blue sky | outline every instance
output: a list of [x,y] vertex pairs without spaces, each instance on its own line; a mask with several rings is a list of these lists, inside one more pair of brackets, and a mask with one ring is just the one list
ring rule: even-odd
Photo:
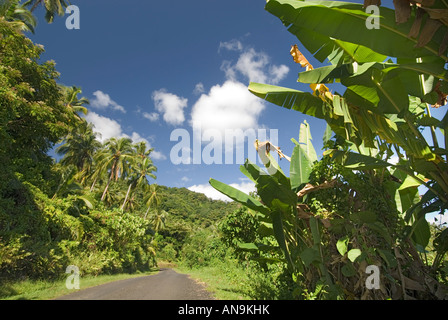
[[[212,195],[207,181],[212,178],[249,190],[251,186],[239,170],[239,164],[172,164],[169,151],[179,142],[169,140],[174,129],[185,129],[193,138],[192,121],[196,121],[206,128],[233,128],[252,129],[278,130],[278,144],[287,155],[291,155],[293,144],[289,139],[298,137],[299,124],[305,119],[310,123],[318,154],[322,145],[321,139],[325,128],[324,122],[267,103],[249,93],[247,87],[250,81],[275,84],[309,91],[309,86],[296,83],[297,73],[304,70],[292,60],[289,51],[291,46],[299,41],[288,32],[277,18],[264,10],[265,0],[238,0],[150,1],[132,0],[127,2],[74,0],[80,11],[80,30],[68,30],[65,26],[66,17],[57,17],[53,24],[44,23],[42,12],[38,12],[39,24],[31,40],[44,46],[46,51],[42,59],[55,61],[57,70],[61,73],[60,83],[82,87],[83,95],[90,100],[88,120],[94,123],[105,139],[111,136],[128,136],[136,140],[144,139],[154,148],[153,159],[158,169],[156,183],[174,187],[186,187]],[[288,172],[289,163],[282,159],[282,167]]]
[[[156,182],[161,185],[187,188],[204,193],[213,198],[222,196],[209,186],[208,181],[211,177],[249,192],[253,187],[239,170],[239,164],[174,164],[169,153],[179,142],[169,140],[174,130],[181,129],[193,136],[192,122],[198,123],[204,128],[222,130],[229,128],[278,130],[278,144],[286,155],[291,155],[293,147],[292,138],[298,138],[299,126],[305,119],[309,124],[318,155],[322,154],[322,136],[325,129],[325,122],[265,102],[249,93],[247,87],[250,81],[273,84],[308,91],[310,86],[297,83],[297,74],[305,70],[291,60],[290,46],[296,43],[314,67],[320,65],[284,27],[278,18],[264,10],[265,0],[200,0],[184,1],[176,0],[154,1],[130,0],[125,2],[98,0],[74,0],[70,2],[80,8],[80,30],[68,30],[65,25],[67,17],[57,17],[53,25],[44,22],[42,9],[37,12],[39,20],[35,35],[29,35],[34,42],[44,45],[46,52],[42,59],[55,60],[61,83],[81,87],[84,95],[92,102],[87,120],[93,123],[104,139],[113,136],[129,136],[135,141],[144,140],[153,148],[152,158],[158,169]],[[281,164],[285,171],[289,172],[289,163],[282,159]],[[328,85],[333,92],[335,87]]]

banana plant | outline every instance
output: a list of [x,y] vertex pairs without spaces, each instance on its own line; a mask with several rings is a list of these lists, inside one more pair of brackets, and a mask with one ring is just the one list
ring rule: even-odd
[[[448,92],[446,38],[448,28],[441,17],[436,16],[435,12],[446,12],[446,7],[437,8],[426,3],[421,7],[410,7],[408,20],[400,18],[404,13],[402,6],[397,10],[380,7],[379,29],[367,29],[366,24],[369,17],[362,4],[334,1],[269,0],[266,5],[266,10],[279,18],[288,29],[318,61],[324,62],[327,58],[329,65],[314,69],[307,64],[307,70],[299,73],[298,82],[311,84],[312,92],[307,92],[265,84],[250,83],[249,92],[274,104],[325,120],[333,132],[353,144],[352,150],[328,150],[335,160],[354,170],[391,168],[398,176],[400,171],[405,184],[396,194],[397,207],[407,209],[402,214],[410,228],[409,238],[418,239],[418,245],[424,245],[428,234],[425,214],[435,211],[443,212],[448,206],[448,113],[441,120],[431,116],[431,108],[445,105]],[[421,20],[422,9],[432,18],[442,21],[425,40],[412,36]],[[415,199],[404,190],[412,190],[405,186],[425,186],[428,190],[421,200],[409,206],[403,206],[402,194]],[[332,93],[324,86],[339,81],[345,88],[344,94]],[[376,149],[387,155],[383,159],[358,151],[362,148]],[[429,129],[432,139],[426,139],[422,133],[423,129]],[[400,160],[392,163],[388,160],[394,153]],[[432,22],[426,19],[422,31],[427,30]],[[437,130],[442,133],[444,141],[438,141]],[[398,15],[400,24],[395,22]],[[327,90],[314,90],[323,87]]]
[[274,247],[258,243],[242,244],[241,248],[260,251],[260,256],[267,252],[275,252],[279,249],[282,253],[282,259],[278,260],[270,253],[257,261],[276,263],[280,261],[284,262],[293,279],[297,281],[314,268],[318,275],[320,285],[316,284],[314,290],[319,290],[325,285],[327,297],[336,298],[340,293],[327,270],[320,235],[323,222],[306,210],[306,206],[302,202],[304,196],[314,190],[332,186],[327,182],[318,186],[308,185],[308,178],[314,162],[318,161],[315,149],[312,144],[309,126],[306,121],[301,124],[299,141],[293,140],[295,146],[291,158],[290,175],[287,177],[269,151],[268,143],[258,147],[257,151],[265,166],[266,171],[248,160],[240,168],[241,172],[255,183],[260,200],[237,189],[214,179],[210,179],[211,186],[236,201],[257,212],[260,225],[260,236],[274,236],[279,247]]

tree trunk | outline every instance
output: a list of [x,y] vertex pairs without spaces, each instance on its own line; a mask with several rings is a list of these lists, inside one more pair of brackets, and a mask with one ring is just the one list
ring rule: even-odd
[[148,208],[144,216],[144,219],[146,219],[148,213],[151,207],[149,205]]
[[101,200],[102,201],[104,201],[104,199],[106,195],[108,188],[112,179],[111,178],[110,176],[107,183],[107,184],[102,195]]
[[122,205],[121,210],[124,210],[124,208],[129,196],[131,188],[133,184],[134,183],[131,183],[128,188],[128,190],[124,201]]
[[111,173],[109,177],[108,181],[102,196],[101,199],[101,201],[105,201],[104,200],[106,194],[111,181],[113,179],[114,171],[116,166],[116,162],[114,160],[114,162],[111,169]]
[[99,176],[95,177],[94,182],[93,181],[92,185],[90,189],[90,192],[92,192],[96,183],[98,177]]

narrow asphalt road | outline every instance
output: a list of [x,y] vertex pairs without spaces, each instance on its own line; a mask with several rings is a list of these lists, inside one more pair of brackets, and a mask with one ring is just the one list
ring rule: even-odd
[[171,269],[162,269],[158,274],[117,281],[85,289],[58,298],[55,300],[213,300],[212,295],[202,286],[185,274],[180,274]]

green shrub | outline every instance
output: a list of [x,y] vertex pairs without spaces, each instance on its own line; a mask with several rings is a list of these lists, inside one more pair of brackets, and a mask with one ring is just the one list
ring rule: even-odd
[[89,211],[82,207],[80,212],[76,197],[69,197],[62,199],[50,199],[37,188],[25,181],[22,185],[24,203],[19,207],[10,207],[8,211],[0,209],[0,277],[13,277],[44,278],[59,277],[65,273],[65,268],[69,265],[77,265],[83,274],[92,274],[96,275],[104,272],[131,271],[147,269],[155,264],[154,250],[151,246],[152,237],[150,233],[149,224],[146,220],[133,214],[110,210],[95,210]]

